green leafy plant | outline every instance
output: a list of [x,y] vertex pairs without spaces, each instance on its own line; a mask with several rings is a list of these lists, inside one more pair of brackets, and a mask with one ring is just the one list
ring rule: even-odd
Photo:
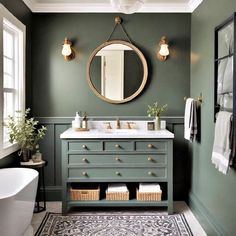
[[167,104],[163,105],[159,105],[157,101],[155,102],[151,105],[148,105],[147,114],[150,116],[158,117],[162,114],[161,113],[167,110]]
[[21,150],[20,149],[19,156],[25,150],[33,150],[37,144],[39,140],[40,140],[45,136],[46,130],[47,130],[45,126],[41,126],[41,128],[38,128],[38,121],[36,121],[33,117],[31,118],[27,117],[29,116],[30,108],[27,108],[24,113],[21,111],[16,111],[16,115],[15,117],[9,116],[9,121],[7,122],[7,126],[11,143],[15,143],[16,142],[19,146]]

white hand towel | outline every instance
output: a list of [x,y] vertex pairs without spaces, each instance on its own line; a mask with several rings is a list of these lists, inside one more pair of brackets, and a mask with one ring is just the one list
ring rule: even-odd
[[197,132],[197,122],[196,105],[197,107],[195,100],[191,98],[188,98],[186,101],[185,109],[184,126],[184,138],[190,141],[193,141],[196,136]]
[[229,162],[231,150],[230,147],[230,137],[231,119],[232,113],[224,111],[222,111],[218,113],[216,122],[215,127],[215,134],[213,147],[212,156],[212,162],[218,170],[224,174],[226,174],[229,168]]

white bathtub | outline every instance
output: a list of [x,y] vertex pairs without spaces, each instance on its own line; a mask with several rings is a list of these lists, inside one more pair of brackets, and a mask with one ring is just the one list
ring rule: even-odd
[[0,170],[0,236],[23,236],[33,235],[33,230],[31,225],[31,221],[33,212],[38,181],[38,172],[35,170],[27,168],[5,168]]

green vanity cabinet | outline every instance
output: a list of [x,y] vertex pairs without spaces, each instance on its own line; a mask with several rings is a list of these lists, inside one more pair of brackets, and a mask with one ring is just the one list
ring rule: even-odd
[[[116,207],[129,206],[149,206],[156,207],[158,206],[167,207],[169,215],[173,213],[173,169],[172,165],[173,161],[173,138],[167,138],[163,139],[151,138],[143,139],[139,138],[105,139],[95,139],[69,138],[71,139],[62,138],[62,182],[63,186],[62,195],[62,213],[66,214],[69,208],[73,206],[85,207],[89,207],[93,206],[97,207],[102,206]],[[104,199],[97,201],[71,201],[69,192],[71,183],[109,183],[109,182],[132,183],[149,182],[166,183],[167,189],[166,199],[159,201],[148,202],[132,199],[128,201],[107,201]]]

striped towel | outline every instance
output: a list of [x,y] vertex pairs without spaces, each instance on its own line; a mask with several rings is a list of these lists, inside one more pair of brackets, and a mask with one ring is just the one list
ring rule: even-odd
[[184,126],[184,138],[192,142],[196,137],[198,131],[197,128],[197,105],[195,100],[191,98],[188,98],[186,101],[185,109]]

